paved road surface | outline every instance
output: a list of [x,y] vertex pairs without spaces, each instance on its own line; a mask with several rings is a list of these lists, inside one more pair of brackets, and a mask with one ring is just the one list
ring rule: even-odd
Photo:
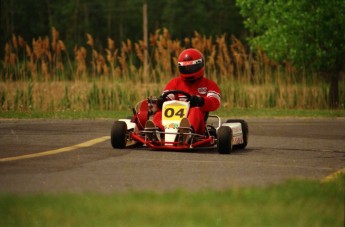
[[[250,135],[248,148],[243,151],[236,151],[229,155],[219,155],[215,149],[200,149],[193,152],[174,152],[154,151],[144,148],[136,149],[116,150],[112,149],[108,138],[112,124],[112,120],[0,120],[0,192],[22,193],[57,192],[96,192],[105,193],[143,190],[168,191],[181,189],[192,191],[207,189],[223,189],[231,187],[256,186],[265,186],[282,182],[292,178],[321,179],[345,167],[345,119],[256,119],[251,118],[245,119],[249,124]],[[33,154],[48,151],[57,151],[60,153],[24,159],[23,155]],[[7,157],[20,157],[20,159],[8,161]],[[82,144],[86,147],[72,147],[77,144]],[[86,144],[83,142],[92,141]]]

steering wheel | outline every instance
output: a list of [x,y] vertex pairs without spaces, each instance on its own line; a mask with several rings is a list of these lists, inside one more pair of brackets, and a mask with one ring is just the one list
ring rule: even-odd
[[171,90],[169,91],[164,92],[164,94],[162,96],[163,100],[166,100],[167,96],[171,94],[178,95],[176,94],[181,94],[186,96],[186,100],[184,101],[189,102],[192,96],[188,93],[184,91],[180,90]]

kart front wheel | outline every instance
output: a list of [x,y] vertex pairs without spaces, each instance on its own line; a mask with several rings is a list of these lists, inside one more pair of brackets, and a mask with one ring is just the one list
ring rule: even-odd
[[232,129],[229,127],[225,126],[221,126],[218,130],[217,134],[217,144],[218,152],[221,154],[229,154],[232,150]]
[[126,137],[127,129],[127,125],[125,122],[121,121],[115,121],[111,129],[111,144],[113,148],[125,148],[126,146],[127,139]]

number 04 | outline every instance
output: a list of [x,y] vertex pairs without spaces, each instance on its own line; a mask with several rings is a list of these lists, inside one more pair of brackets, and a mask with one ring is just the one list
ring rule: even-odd
[[185,110],[184,108],[178,109],[176,113],[175,114],[175,109],[171,108],[167,108],[164,112],[164,116],[167,118],[170,118],[174,116],[179,116],[177,117],[183,118],[185,115],[184,110]]

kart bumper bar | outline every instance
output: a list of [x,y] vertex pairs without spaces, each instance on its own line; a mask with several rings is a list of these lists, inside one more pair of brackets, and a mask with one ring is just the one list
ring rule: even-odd
[[200,147],[211,146],[215,144],[215,140],[214,137],[206,137],[203,139],[190,144],[189,143],[171,142],[165,142],[164,140],[158,141],[154,141],[145,139],[145,137],[139,135],[134,133],[130,133],[130,138],[139,142],[140,142],[153,149],[162,150],[184,150],[192,148]]

